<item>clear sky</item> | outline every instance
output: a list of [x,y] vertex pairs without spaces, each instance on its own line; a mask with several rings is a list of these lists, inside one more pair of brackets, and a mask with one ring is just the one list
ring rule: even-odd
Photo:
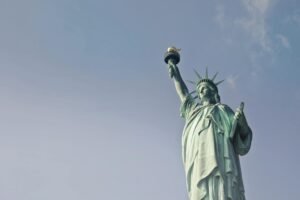
[[[226,79],[219,87],[222,102],[235,109],[241,101],[245,102],[245,113],[254,135],[252,148],[248,154],[241,158],[242,170],[247,200],[277,199],[299,199],[300,159],[299,153],[300,73],[300,2],[296,0],[213,0],[209,1],[133,0],[0,0],[0,7],[0,150],[0,200],[154,200],[187,200],[184,171],[181,159],[181,134],[184,123],[179,114],[179,99],[162,57],[168,46],[174,45],[182,49],[179,67],[184,80],[195,80],[194,68],[203,74],[207,66],[211,75],[219,71],[218,80]],[[190,90],[195,89],[189,84]]]

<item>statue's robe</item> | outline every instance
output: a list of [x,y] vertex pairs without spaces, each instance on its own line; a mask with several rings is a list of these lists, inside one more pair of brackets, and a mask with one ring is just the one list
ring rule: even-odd
[[186,174],[187,187],[190,200],[245,200],[244,189],[240,165],[239,156],[247,153],[250,149],[252,138],[252,133],[250,128],[246,137],[242,138],[237,128],[233,138],[229,137],[233,126],[234,117],[234,113],[228,106],[219,103],[214,105],[202,106],[196,103],[191,96],[188,96],[181,106],[181,115],[186,121],[182,137],[182,154],[184,166]]

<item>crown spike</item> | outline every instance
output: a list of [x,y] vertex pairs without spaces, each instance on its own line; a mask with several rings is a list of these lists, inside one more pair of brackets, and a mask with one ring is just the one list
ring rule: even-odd
[[214,80],[218,74],[218,73],[217,71],[211,80],[214,81]]
[[194,71],[199,80],[203,79],[202,78],[200,74],[194,69]]
[[185,80],[188,82],[194,85],[196,85],[196,82],[189,80]]
[[189,93],[191,95],[197,92],[195,91],[197,90],[193,90],[193,91]]
[[216,83],[214,84],[217,85],[218,85],[224,81],[225,80],[222,80]]
[[188,94],[191,95],[193,99],[197,99],[198,97],[197,93],[195,96],[192,95],[196,93],[196,90],[193,90],[193,91]]

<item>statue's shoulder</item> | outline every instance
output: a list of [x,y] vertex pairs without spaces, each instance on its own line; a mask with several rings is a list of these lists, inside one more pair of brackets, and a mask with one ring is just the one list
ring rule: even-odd
[[234,113],[234,112],[228,105],[219,103],[216,105],[217,108],[224,112],[229,113]]

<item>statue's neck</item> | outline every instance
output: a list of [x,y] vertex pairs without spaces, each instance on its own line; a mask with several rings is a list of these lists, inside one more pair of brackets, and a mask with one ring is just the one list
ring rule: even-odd
[[202,101],[202,105],[205,106],[212,105],[216,104],[216,102],[207,100],[206,101]]

